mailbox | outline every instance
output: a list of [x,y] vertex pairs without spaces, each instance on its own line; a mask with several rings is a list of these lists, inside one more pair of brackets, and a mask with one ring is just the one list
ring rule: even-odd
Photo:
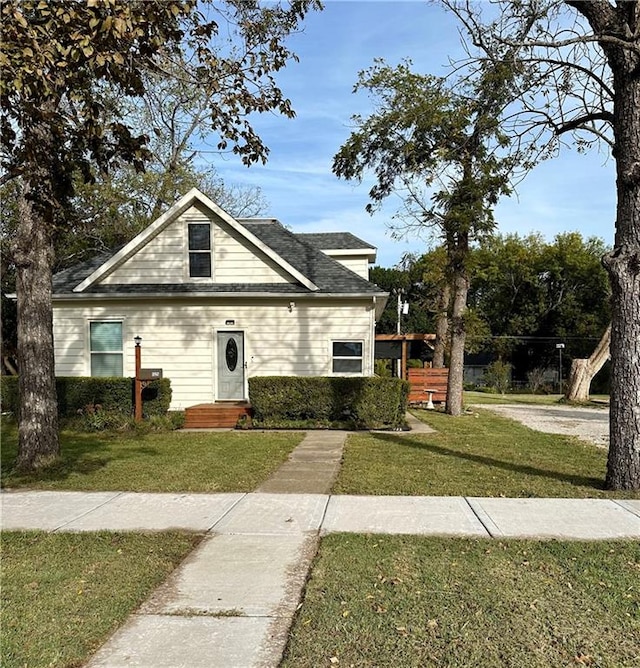
[[144,369],[140,369],[139,380],[144,380],[148,381],[151,380],[155,380],[163,378],[163,373],[162,369],[152,369],[148,368],[146,369],[142,368]]

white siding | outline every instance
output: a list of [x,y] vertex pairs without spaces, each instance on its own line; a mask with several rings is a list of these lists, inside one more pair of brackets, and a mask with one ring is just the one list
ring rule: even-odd
[[339,255],[334,257],[334,259],[344,266],[368,281],[369,279],[369,264],[367,259],[368,258],[356,255],[352,256],[344,255]]
[[158,284],[184,283],[185,237],[184,229],[186,225],[181,217],[166,227],[143,247],[100,282],[107,285],[114,284],[149,283]]
[[[181,409],[199,403],[215,401],[216,365],[215,332],[219,330],[244,330],[247,377],[258,375],[331,375],[331,341],[336,340],[360,340],[364,342],[363,363],[365,375],[373,375],[373,338],[374,316],[372,300],[332,300],[318,299],[298,300],[290,312],[288,300],[225,300],[201,299],[197,303],[180,300],[165,300],[154,303],[132,301],[124,302],[101,302],[99,306],[69,302],[54,306],[54,334],[57,375],[89,376],[88,333],[88,320],[119,317],[123,322],[125,376],[134,376],[134,336],[142,336],[142,367],[163,368],[164,376],[171,379],[173,394],[172,409]],[[226,320],[235,320],[235,325],[225,326]]]
[[249,248],[246,241],[242,240],[238,234],[226,225],[215,225],[213,239],[214,254],[213,258],[214,274],[214,281],[218,283],[284,283],[293,282],[291,278],[269,258],[265,256],[259,251]]
[[187,225],[191,223],[212,223],[213,263],[213,275],[211,282],[218,283],[282,283],[293,282],[291,278],[269,258],[264,255],[217,217],[198,206],[192,206],[155,236],[142,248],[102,280],[102,284],[133,284],[137,283],[166,284],[189,282],[188,268]]
[[324,253],[350,270],[369,281],[369,265],[368,256],[361,253],[356,253],[350,254],[343,250],[323,250]]

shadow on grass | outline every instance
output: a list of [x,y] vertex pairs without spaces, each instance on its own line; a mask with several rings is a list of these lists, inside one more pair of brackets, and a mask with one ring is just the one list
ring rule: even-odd
[[428,451],[434,454],[463,460],[495,468],[514,473],[554,480],[576,486],[580,486],[595,489],[601,491],[605,490],[604,479],[550,470],[536,467],[529,465],[506,461],[483,455],[468,453],[423,441],[417,441],[407,436],[399,436],[391,433],[376,434],[377,438],[397,444]]
[[[2,472],[1,479],[2,487],[9,487],[13,485],[27,486],[31,483],[61,481],[65,480],[72,474],[90,475],[103,468],[113,461],[139,458],[141,454],[152,456],[160,454],[157,448],[142,444],[143,435],[128,434],[121,437],[129,443],[124,446],[117,442],[118,436],[112,433],[102,434],[60,432],[61,457],[51,466],[36,473],[28,474],[19,472],[14,468],[17,455],[17,433],[12,433],[13,430],[3,428],[2,439]],[[134,440],[141,442],[133,446]]]

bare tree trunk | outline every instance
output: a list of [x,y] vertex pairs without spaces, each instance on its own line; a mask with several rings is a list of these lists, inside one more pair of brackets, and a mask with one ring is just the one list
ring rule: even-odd
[[606,481],[607,488],[621,490],[640,490],[640,79],[637,74],[640,63],[638,54],[610,52],[609,57],[614,76],[614,118],[617,201],[616,232],[613,251],[603,259],[609,274],[612,288],[612,317],[611,350],[612,368],[610,422],[610,442]]
[[19,217],[14,254],[17,271],[16,287],[18,312],[17,321],[20,408],[19,413],[19,447],[16,465],[20,470],[31,471],[48,466],[60,455],[54,364],[52,310],[52,281],[53,245],[50,225],[40,217],[32,203],[27,199],[28,191],[26,185],[19,204]]
[[450,327],[451,335],[449,373],[446,402],[446,413],[453,416],[458,416],[462,414],[462,402],[464,367],[464,355],[466,331],[465,326],[465,316],[469,283],[468,277],[463,267],[458,265],[453,276],[453,295]]
[[448,330],[449,329],[448,314],[450,302],[451,288],[448,282],[443,287],[438,299],[435,326],[435,333],[436,337],[435,342],[433,360],[432,364],[433,368],[445,368],[445,354]]
[[567,386],[565,393],[565,400],[572,402],[585,402],[589,400],[590,385],[595,376],[610,357],[611,324],[609,325],[596,348],[590,357],[586,359],[578,358],[573,360]]

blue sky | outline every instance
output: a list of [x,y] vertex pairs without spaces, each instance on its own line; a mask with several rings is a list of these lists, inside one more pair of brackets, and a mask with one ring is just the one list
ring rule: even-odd
[[[293,36],[289,43],[301,62],[290,65],[277,77],[282,90],[292,101],[297,116],[293,121],[269,114],[256,117],[254,124],[270,150],[269,163],[246,168],[233,156],[213,162],[221,177],[229,183],[260,186],[270,206],[268,214],[298,232],[349,231],[379,248],[377,265],[393,267],[405,252],[420,253],[428,249],[428,239],[411,238],[399,241],[392,240],[388,226],[395,204],[371,216],[365,212],[368,186],[340,180],[331,173],[332,158],[350,134],[350,117],[355,113],[366,115],[369,109],[366,95],[351,93],[359,71],[368,68],[378,56],[394,66],[405,58],[411,58],[416,72],[444,75],[449,59],[461,54],[456,21],[439,7],[419,0],[401,2],[346,0],[326,0],[324,11],[308,15],[302,33]],[[579,231],[585,236],[598,236],[612,244],[615,215],[614,164],[605,154],[594,151],[584,156],[566,148],[559,156],[536,167],[518,187],[516,195],[502,200],[495,211],[499,232],[541,233],[549,240],[562,231]]]

